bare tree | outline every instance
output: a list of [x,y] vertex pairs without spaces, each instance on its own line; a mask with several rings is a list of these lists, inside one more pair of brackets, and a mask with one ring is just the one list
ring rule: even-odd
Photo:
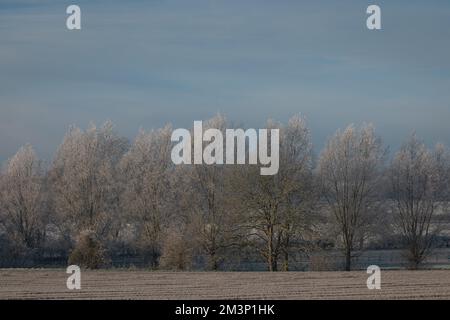
[[51,167],[50,175],[53,199],[53,209],[56,213],[55,223],[60,229],[62,235],[67,237],[69,241],[78,237],[79,233],[89,230],[101,241],[106,240],[107,236],[113,234],[118,211],[119,197],[119,190],[116,166],[129,145],[127,141],[119,136],[114,132],[112,123],[108,122],[98,129],[93,125],[86,131],[74,127],[69,130],[58,150]]
[[[179,185],[181,196],[179,200],[188,211],[186,223],[192,226],[196,230],[194,243],[207,258],[207,269],[216,271],[223,260],[223,254],[225,249],[233,245],[233,232],[235,228],[233,221],[234,216],[232,212],[227,210],[229,199],[226,186],[226,169],[223,165],[217,164],[209,165],[197,165],[191,166],[186,166],[179,170],[178,174],[185,175],[185,178],[179,178]],[[227,124],[226,120],[221,114],[203,123],[205,129],[212,128],[217,129],[224,134]]]
[[313,202],[312,173],[312,148],[309,130],[307,128],[305,120],[299,116],[294,116],[289,121],[286,127],[272,121],[268,121],[267,128],[280,128],[280,165],[278,174],[271,176],[260,176],[259,168],[254,166],[245,166],[235,172],[234,186],[239,200],[242,204],[243,218],[243,226],[250,245],[254,246],[266,262],[269,271],[278,271],[278,259],[281,257],[283,262],[283,270],[289,270],[289,254],[292,246],[310,231],[311,215],[311,206]]
[[450,200],[450,150],[442,143],[436,144],[433,156],[435,160],[436,170],[436,180],[436,196],[442,205],[441,209],[445,210],[448,209],[448,205]]
[[[4,263],[10,255],[28,259],[35,248],[71,250],[69,262],[92,268],[104,267],[108,262],[106,253],[117,253],[116,248],[139,249],[155,269],[160,265],[167,268],[188,269],[195,265],[200,255],[206,258],[207,269],[218,270],[224,261],[237,253],[260,254],[270,271],[289,270],[297,253],[315,249],[312,244],[320,234],[331,233],[339,240],[344,253],[346,271],[352,268],[352,258],[356,256],[377,231],[379,236],[403,236],[410,268],[418,268],[431,252],[433,240],[442,227],[439,221],[447,211],[450,198],[450,151],[439,143],[433,153],[413,135],[395,156],[389,167],[384,167],[385,150],[369,124],[359,128],[349,127],[330,138],[319,159],[316,180],[313,174],[314,165],[310,133],[303,118],[295,115],[285,125],[268,120],[267,129],[280,128],[279,168],[276,175],[261,175],[261,164],[244,164],[256,161],[257,135],[254,131],[228,130],[230,125],[223,116],[218,115],[204,123],[204,129],[216,128],[227,139],[234,139],[235,154],[232,162],[225,147],[223,154],[210,142],[193,139],[218,157],[226,155],[226,163],[240,163],[236,165],[217,164],[208,157],[210,164],[174,166],[171,161],[172,143],[170,126],[148,132],[140,131],[132,145],[116,133],[110,121],[98,128],[93,125],[85,131],[74,127],[67,132],[47,173],[30,145],[21,148],[0,171],[0,252]],[[320,254],[311,258],[319,270],[332,266]],[[202,139],[219,139],[219,132],[212,130]],[[328,248],[333,241],[325,241],[317,245]],[[328,224],[323,219],[330,216],[332,223]],[[386,207],[387,216],[379,215]]]
[[371,223],[377,202],[377,187],[380,180],[385,153],[379,138],[376,138],[372,125],[363,125],[359,130],[350,125],[343,131],[337,131],[335,135],[330,138],[325,148],[321,153],[318,166],[318,173],[322,188],[322,194],[335,218],[342,240],[345,259],[345,270],[351,270],[352,253],[358,244],[361,247],[365,229]]
[[418,138],[414,134],[395,156],[390,167],[390,176],[394,206],[393,211],[395,215],[396,224],[404,240],[407,247],[407,258],[410,264],[410,268],[417,269],[430,253],[432,242],[434,237],[438,231],[432,224],[437,209],[438,201],[442,199],[442,188],[444,183],[448,183],[447,178],[443,179],[445,173],[448,169],[445,168],[444,154],[442,147],[438,147],[435,154],[432,154]]
[[173,172],[173,167],[170,160],[171,144],[170,138],[172,130],[170,126],[147,133],[141,130],[130,150],[123,158],[120,164],[124,188],[121,198],[122,214],[131,215],[131,221],[136,227],[141,248],[145,255],[149,254],[152,267],[157,267],[162,248],[161,248],[164,236],[171,223],[170,219],[174,210],[173,205],[174,197],[173,197],[171,176]]
[[39,246],[44,239],[48,215],[45,205],[44,178],[44,173],[40,163],[33,149],[30,145],[26,145],[19,150],[8,162],[3,171],[0,182],[0,221],[3,225],[9,237],[29,248],[35,248]]

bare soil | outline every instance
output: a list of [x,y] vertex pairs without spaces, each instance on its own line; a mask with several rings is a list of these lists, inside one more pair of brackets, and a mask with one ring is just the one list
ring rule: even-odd
[[264,272],[163,272],[118,270],[81,271],[81,290],[67,290],[66,281],[68,276],[63,269],[0,269],[0,299],[450,299],[450,271],[381,271],[381,290],[368,290],[366,284],[368,275],[363,271],[341,272],[278,272],[274,273]]

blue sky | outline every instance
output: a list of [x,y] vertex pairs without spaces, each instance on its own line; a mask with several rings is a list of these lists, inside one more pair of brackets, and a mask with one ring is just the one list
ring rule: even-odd
[[[206,119],[219,112],[224,113],[231,121],[251,127],[262,127],[267,118],[285,121],[294,113],[301,113],[307,117],[317,151],[334,131],[351,123],[372,122],[387,145],[394,149],[414,130],[430,145],[439,142],[450,143],[450,1],[368,1],[210,0],[142,1],[71,0],[0,0],[0,161],[10,157],[25,143],[33,144],[42,158],[49,160],[70,124],[86,127],[91,120],[99,124],[108,119],[112,120],[121,134],[133,139],[140,127],[148,129],[171,123],[176,127],[191,127],[194,120]],[[77,3],[82,9],[82,31],[70,31],[65,28],[66,6]],[[379,4],[382,10],[382,31],[370,31],[365,28],[366,9],[369,4]]]

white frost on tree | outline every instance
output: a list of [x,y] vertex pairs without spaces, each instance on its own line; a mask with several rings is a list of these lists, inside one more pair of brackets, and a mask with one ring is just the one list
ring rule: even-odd
[[40,162],[30,144],[23,147],[10,159],[2,172],[0,183],[0,220],[10,238],[17,241],[29,248],[35,248],[39,246],[44,239],[46,222],[48,217],[45,206],[44,175]]
[[338,130],[335,135],[331,137],[321,154],[318,165],[318,176],[322,187],[321,194],[326,201],[335,219],[342,243],[345,260],[345,270],[351,270],[352,257],[354,249],[361,249],[362,240],[368,227],[373,221],[373,217],[376,212],[376,205],[378,201],[378,187],[382,173],[385,153],[380,140],[376,135],[371,125],[363,125],[359,130],[351,125],[343,131]]

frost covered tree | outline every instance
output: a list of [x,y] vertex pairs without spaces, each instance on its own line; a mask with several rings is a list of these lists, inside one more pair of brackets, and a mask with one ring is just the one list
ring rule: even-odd
[[321,186],[321,195],[325,199],[334,218],[342,242],[345,260],[345,270],[351,270],[352,254],[355,249],[359,249],[367,229],[372,223],[378,201],[378,187],[382,173],[385,153],[380,140],[375,134],[372,125],[363,125],[359,130],[351,125],[343,131],[338,130],[335,135],[330,138],[320,156],[318,166],[318,175]]
[[157,267],[161,253],[164,236],[170,225],[174,210],[172,177],[173,167],[170,160],[172,127],[167,126],[147,133],[141,130],[130,149],[121,161],[120,165],[123,190],[121,197],[121,211],[135,227],[140,249],[150,260],[152,267]]
[[71,241],[88,230],[100,241],[105,241],[109,235],[113,235],[116,231],[116,226],[119,202],[119,188],[117,173],[117,165],[128,146],[127,140],[117,135],[114,130],[111,122],[106,122],[102,127],[98,128],[93,124],[85,131],[75,127],[70,128],[58,149],[53,161],[50,172],[53,210],[56,214],[55,224],[60,228],[61,234]]
[[437,175],[436,188],[436,195],[437,199],[442,205],[442,209],[448,209],[448,205],[450,201],[450,151],[443,143],[437,143],[433,155],[435,162]]
[[445,200],[448,184],[448,163],[449,157],[442,145],[438,145],[434,153],[429,151],[426,146],[413,134],[396,154],[391,164],[390,170],[391,192],[394,203],[393,209],[396,225],[403,239],[407,249],[407,258],[412,269],[417,269],[430,253],[433,239],[439,230],[437,226],[433,226],[433,219],[436,215],[439,202]]
[[[227,179],[226,169],[224,165],[216,165],[197,164],[192,166],[184,166],[177,170],[177,174],[179,178],[179,202],[181,206],[186,208],[188,214],[185,219],[186,223],[190,225],[189,229],[194,229],[195,239],[194,244],[200,253],[206,257],[206,267],[210,270],[217,270],[223,260],[224,251],[233,244],[233,235],[235,227],[233,220],[235,216],[232,211],[228,211],[228,203],[230,199],[226,189]],[[222,115],[218,115],[203,123],[204,130],[211,128],[218,129],[223,135],[227,126],[227,121]],[[209,143],[203,142],[204,146]]]
[[44,182],[45,176],[40,162],[34,150],[30,145],[26,145],[19,150],[7,163],[0,178],[0,220],[10,238],[29,248],[34,248],[39,247],[44,239],[48,215],[45,204],[45,186]]
[[267,128],[271,129],[280,128],[280,137],[279,158],[280,164],[278,174],[271,176],[260,175],[259,166],[243,165],[240,170],[235,170],[234,189],[238,200],[241,204],[243,215],[242,225],[250,245],[255,248],[266,262],[269,271],[277,271],[279,260],[282,259],[282,269],[287,271],[289,267],[289,254],[294,243],[309,234],[312,220],[311,209],[314,198],[312,182],[312,147],[310,133],[303,118],[299,116],[293,116],[286,126],[268,120]]

